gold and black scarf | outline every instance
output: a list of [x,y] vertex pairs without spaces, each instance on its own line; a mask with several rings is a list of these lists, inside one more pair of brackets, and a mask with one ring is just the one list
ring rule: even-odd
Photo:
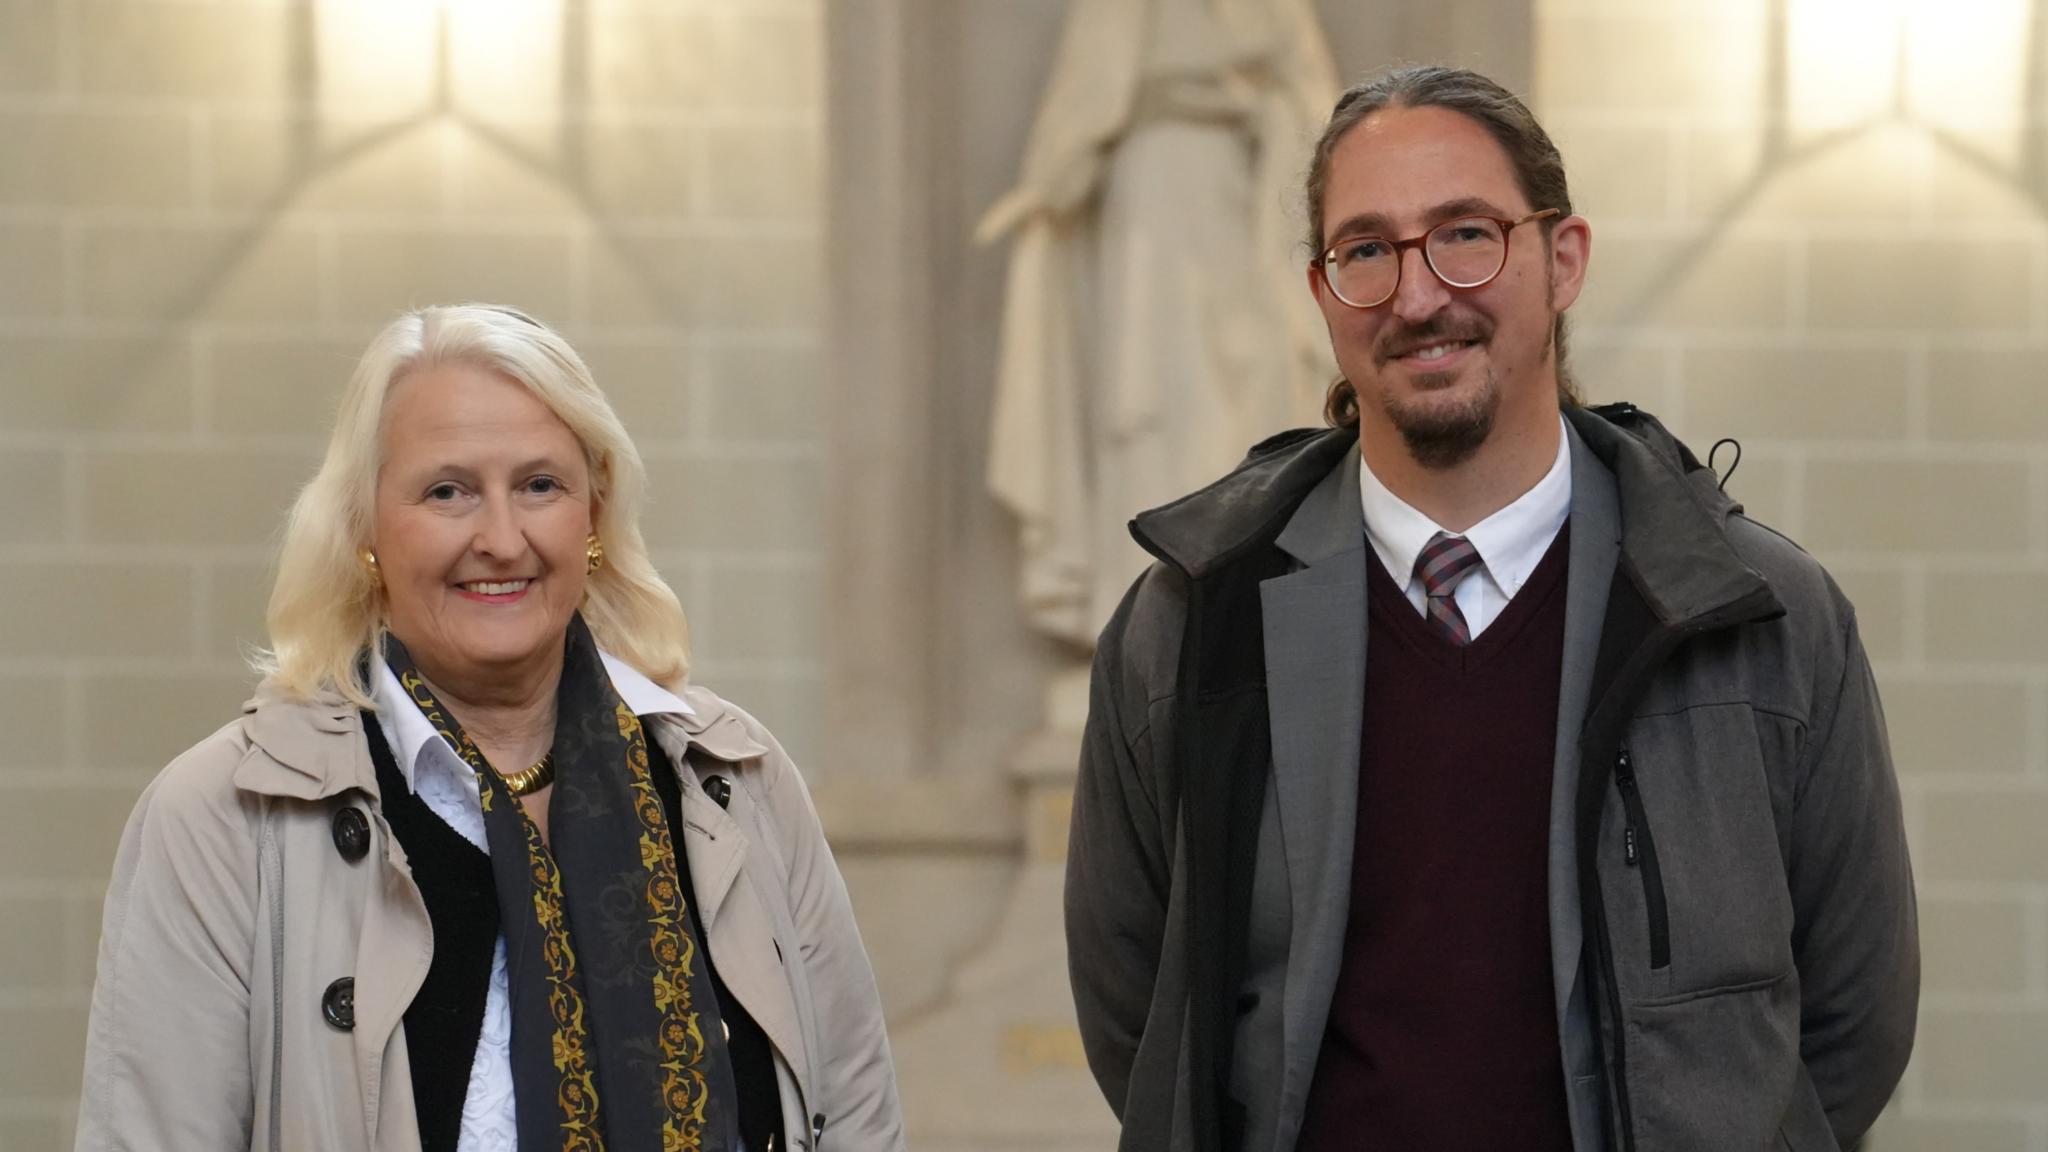
[[736,1091],[708,966],[691,924],[664,809],[650,773],[646,734],[611,684],[590,631],[578,615],[568,629],[552,751],[557,771],[549,805],[550,843],[544,844],[535,825],[453,716],[437,700],[402,643],[387,635],[385,659],[427,719],[478,775],[501,927],[507,951],[512,1023],[512,1068],[521,1152],[658,1149],[662,1152],[731,1152],[738,1147]]

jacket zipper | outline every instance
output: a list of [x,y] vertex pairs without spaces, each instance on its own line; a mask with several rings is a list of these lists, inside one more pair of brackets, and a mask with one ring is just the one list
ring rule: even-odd
[[1652,970],[1662,970],[1670,965],[1670,948],[1668,910],[1657,854],[1628,749],[1624,746],[1618,753],[1615,777],[1625,807],[1624,860],[1629,867],[1639,869],[1645,898]]
[[[1603,991],[1610,1023],[1603,1024],[1607,1068],[1613,1079],[1611,1088],[1620,1152],[1636,1152],[1625,1046],[1627,1031],[1615,967],[1614,947],[1598,876],[1598,821],[1582,818],[1579,830],[1582,848],[1581,884],[1585,886],[1586,913],[1598,942],[1594,976]],[[1596,712],[1610,712],[1625,718],[1646,687],[1649,677],[1684,640],[1737,624],[1773,618],[1776,602],[1767,589],[1761,589],[1672,631],[1654,630],[1631,663],[1631,681],[1611,685]],[[1663,936],[1664,964],[1668,966],[1668,920],[1658,927],[1665,907],[1660,872],[1639,796],[1623,793],[1637,831],[1636,853],[1645,873],[1646,910],[1652,915],[1652,938]],[[1632,764],[1628,762],[1626,748],[1618,742],[1617,778],[1625,767],[1631,794],[1636,786]]]

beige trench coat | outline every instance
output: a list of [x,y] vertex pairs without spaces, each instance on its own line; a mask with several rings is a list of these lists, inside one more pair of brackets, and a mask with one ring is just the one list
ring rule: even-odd
[[[88,1039],[77,1143],[78,1149],[225,1149],[411,1152],[420,1148],[401,1016],[429,971],[431,927],[402,850],[384,821],[359,713],[339,697],[298,703],[261,687],[240,717],[171,763],[144,792],[123,834],[107,899]],[[689,866],[702,923],[729,989],[763,1027],[776,1051],[786,1133],[797,1148],[841,1152],[902,1149],[902,1122],[880,1000],[846,892],[799,773],[758,721],[704,689],[684,691],[695,717],[650,716],[649,730],[680,770]],[[337,849],[335,814],[352,806],[368,816],[370,851],[352,862]],[[329,1024],[322,1007],[332,984],[354,978],[353,1029]],[[698,775],[713,770],[733,782],[728,808],[707,797]]]

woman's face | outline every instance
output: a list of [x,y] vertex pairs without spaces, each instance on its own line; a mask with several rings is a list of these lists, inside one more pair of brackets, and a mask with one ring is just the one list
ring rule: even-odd
[[560,658],[567,624],[582,600],[586,576],[586,542],[596,520],[591,476],[579,440],[543,402],[514,380],[476,366],[449,364],[414,373],[393,386],[382,421],[384,457],[377,483],[372,543],[386,595],[390,630],[407,647],[428,677],[445,686],[503,684]]

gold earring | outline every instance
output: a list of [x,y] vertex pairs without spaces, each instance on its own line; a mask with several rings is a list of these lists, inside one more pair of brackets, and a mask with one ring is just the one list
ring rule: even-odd
[[373,578],[378,578],[381,574],[377,557],[373,550],[366,548],[360,551],[358,555],[359,560],[367,573]]
[[586,556],[587,564],[586,575],[594,574],[602,568],[605,560],[605,550],[599,538],[593,533],[587,538]]

